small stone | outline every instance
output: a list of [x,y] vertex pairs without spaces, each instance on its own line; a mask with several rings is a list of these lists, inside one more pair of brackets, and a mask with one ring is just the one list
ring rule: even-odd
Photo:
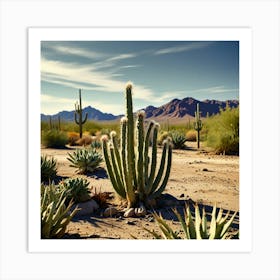
[[126,224],[131,225],[135,225],[135,222],[133,221],[127,221]]
[[146,215],[147,213],[146,208],[144,207],[138,207],[140,208],[135,208],[135,214],[137,217],[141,217]]
[[117,214],[118,212],[118,210],[114,207],[109,207],[105,209],[103,213],[103,216],[106,217],[112,217],[112,216]]
[[152,217],[148,217],[147,221],[148,219],[148,222],[154,222],[154,218]]
[[185,197],[184,196],[183,192],[182,195],[181,193],[179,197],[181,198]]
[[203,168],[202,171],[208,171],[208,169],[207,168]]
[[135,214],[135,209],[133,208],[129,208],[129,209],[125,211],[124,216],[124,217],[128,218],[129,217],[133,217]]
[[71,211],[76,208],[76,206],[81,209],[76,213],[75,217],[81,217],[79,216],[89,215],[93,213],[93,212],[99,208],[99,206],[96,201],[91,199],[91,200],[84,202],[80,202],[82,203],[75,204],[71,207]]

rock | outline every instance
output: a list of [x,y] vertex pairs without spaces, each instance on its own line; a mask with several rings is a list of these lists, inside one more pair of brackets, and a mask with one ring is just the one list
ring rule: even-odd
[[133,208],[129,208],[129,209],[125,211],[124,216],[124,217],[128,218],[129,217],[133,217],[135,214],[135,209]]
[[131,225],[135,225],[135,222],[133,221],[127,221],[126,224]]
[[135,214],[137,217],[141,217],[146,215],[147,213],[146,208],[142,206],[143,207],[135,208]]
[[99,209],[99,206],[96,201],[91,199],[91,200],[84,202],[80,202],[82,203],[74,204],[71,208],[71,212],[76,206],[81,209],[76,213],[75,217],[79,217],[81,216],[88,215],[92,214],[95,210]]
[[181,198],[185,197],[184,196],[183,192],[182,195],[181,193],[179,197]]
[[207,168],[203,168],[202,171],[208,171],[208,169]]
[[109,207],[105,209],[103,213],[103,216],[106,217],[112,217],[112,216],[117,214],[118,212],[118,210],[114,207]]

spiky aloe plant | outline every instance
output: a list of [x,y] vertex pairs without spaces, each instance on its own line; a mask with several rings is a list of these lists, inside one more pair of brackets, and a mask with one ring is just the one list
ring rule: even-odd
[[202,128],[202,122],[200,118],[199,103],[197,103],[197,109],[195,113],[195,117],[194,128],[197,132],[197,147],[199,150],[200,146],[200,132]]
[[66,191],[67,200],[66,201],[67,205],[72,199],[75,203],[84,202],[90,199],[90,194],[89,183],[86,179],[80,178],[69,178],[67,179],[62,181],[59,185],[60,189]]
[[92,173],[99,166],[103,159],[101,154],[95,149],[90,148],[88,149],[78,149],[72,154],[68,153],[68,157],[67,159],[73,164],[69,165],[72,167],[76,167],[78,169],[78,173],[81,174]]
[[[216,205],[214,206],[212,211],[211,218],[210,226],[207,225],[207,220],[205,210],[203,207],[201,216],[198,205],[195,205],[195,217],[193,218],[190,210],[189,205],[184,208],[184,217],[181,216],[179,212],[175,209],[173,211],[177,217],[181,225],[183,231],[185,235],[184,239],[230,239],[238,233],[235,231],[234,235],[229,233],[229,230],[237,213],[236,211],[231,217],[229,217],[230,213],[228,211],[225,216],[221,207],[216,218]],[[145,228],[145,230],[152,234],[156,239],[181,239],[178,232],[174,231],[166,222],[161,215],[154,213],[153,216],[158,224],[161,231],[162,235],[156,233]]]
[[52,238],[56,239],[62,237],[65,233],[67,226],[71,220],[74,216],[79,210],[77,207],[71,212],[70,210],[72,206],[72,202],[66,207],[65,203],[66,197],[66,191],[58,191],[55,185],[51,184],[46,186],[41,185],[41,238],[47,239]]
[[41,182],[52,180],[56,177],[57,173],[57,162],[53,157],[49,157],[45,155],[42,155],[41,158]]
[[[160,196],[166,186],[170,174],[172,153],[171,142],[169,138],[164,141],[159,168],[157,170],[157,138],[159,125],[152,121],[148,124],[146,132],[144,128],[144,111],[140,111],[137,115],[136,129],[134,125],[132,98],[132,85],[129,83],[126,88],[126,116],[121,119],[121,128],[120,147],[119,147],[115,131],[111,132],[110,138],[106,135],[102,137],[103,151],[108,173],[114,189],[118,195],[127,200],[128,208],[135,207],[140,207],[148,206],[150,201]],[[152,140],[152,145],[151,154],[149,154],[149,149],[150,137]]]
[[75,121],[78,126],[79,124],[79,134],[81,139],[83,134],[82,127],[84,125],[87,120],[88,115],[87,112],[83,121],[82,109],[83,111],[82,106],[81,93],[81,89],[79,89],[79,104],[78,101],[75,105]]

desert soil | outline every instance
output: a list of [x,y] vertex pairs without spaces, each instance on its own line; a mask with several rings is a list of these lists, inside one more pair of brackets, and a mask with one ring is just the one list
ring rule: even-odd
[[[169,181],[164,193],[171,195],[177,200],[175,204],[158,210],[172,227],[179,230],[180,228],[172,211],[175,205],[182,210],[183,206],[186,201],[193,201],[206,206],[213,206],[215,202],[218,206],[226,210],[239,211],[239,157],[235,156],[215,155],[211,153],[207,152],[203,149],[199,151],[195,148],[195,143],[187,142],[186,144],[189,149],[183,150],[173,150],[172,168]],[[70,223],[67,230],[66,238],[86,238],[109,239],[131,239],[133,236],[139,239],[152,239],[152,235],[142,229],[145,228],[159,232],[157,223],[154,220],[150,212],[144,217],[136,217],[124,218],[121,214],[123,209],[120,203],[115,197],[113,189],[104,169],[99,170],[94,174],[90,176],[76,174],[76,169],[69,166],[69,162],[67,159],[67,154],[73,152],[76,148],[60,149],[48,149],[42,148],[40,153],[52,156],[58,160],[58,175],[63,178],[72,177],[81,177],[85,178],[89,181],[93,191],[111,192],[111,198],[108,202],[108,206],[114,206],[120,210],[118,214],[112,217],[102,217],[104,209],[100,209],[91,215],[75,218]],[[103,163],[100,167],[105,168],[105,164]],[[157,156],[161,155],[160,148]]]

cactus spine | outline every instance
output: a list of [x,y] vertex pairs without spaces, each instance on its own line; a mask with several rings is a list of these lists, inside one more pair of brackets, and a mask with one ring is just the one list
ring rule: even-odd
[[[119,196],[127,200],[128,208],[135,207],[143,207],[143,205],[149,206],[149,201],[160,196],[166,186],[170,174],[172,154],[171,141],[169,138],[164,142],[159,169],[156,169],[157,161],[157,137],[159,125],[152,121],[148,124],[146,132],[144,126],[144,119],[145,113],[141,111],[137,113],[136,127],[134,126],[132,100],[132,85],[128,84],[126,88],[126,116],[121,119],[121,125],[120,148],[118,145],[115,131],[111,132],[110,139],[105,135],[101,138],[102,142],[104,157],[109,177],[114,189]],[[149,150],[150,136],[152,139],[152,151],[149,157]]]
[[79,134],[81,139],[82,137],[82,127],[83,125],[87,120],[88,115],[87,112],[83,121],[82,110],[82,106],[81,93],[81,89],[79,89],[79,102],[80,103],[76,102],[75,107],[75,121],[78,126],[79,124]]
[[200,132],[202,128],[202,122],[200,118],[199,103],[197,103],[197,109],[195,113],[195,117],[194,128],[197,132],[197,147],[199,150],[200,146]]

